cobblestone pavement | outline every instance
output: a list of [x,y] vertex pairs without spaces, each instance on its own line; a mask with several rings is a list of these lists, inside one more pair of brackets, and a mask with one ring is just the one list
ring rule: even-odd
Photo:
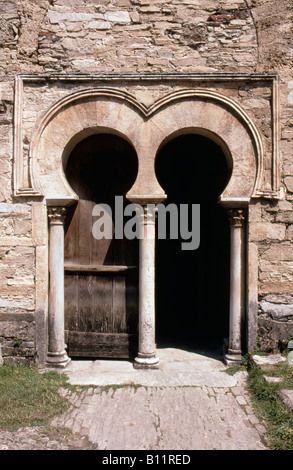
[[241,450],[258,450],[265,449],[263,438],[265,429],[253,413],[248,395],[242,385],[231,388],[193,387],[144,387],[126,386],[117,389],[111,388],[104,390],[100,388],[87,390],[80,395],[69,396],[73,406],[65,413],[53,421],[55,425],[66,426],[86,437],[93,443],[96,449],[105,450]]
[[0,451],[11,450],[90,450],[94,447],[88,442],[86,438],[70,432],[57,430],[47,430],[42,427],[31,427],[33,428],[26,427],[13,432],[0,430]]
[[82,385],[97,382],[87,388],[80,388],[75,393],[68,389],[62,389],[61,393],[67,397],[71,404],[68,410],[54,419],[51,424],[57,429],[68,428],[73,434],[54,431],[47,435],[42,428],[23,429],[14,433],[0,432],[0,450],[11,449],[34,449],[71,450],[75,449],[112,450],[265,450],[265,427],[254,414],[246,386],[246,372],[239,372],[231,377],[223,371],[223,363],[203,356],[192,356],[186,353],[169,359],[172,352],[168,351],[168,361],[162,360],[161,371],[134,371],[126,364],[119,362],[100,362],[96,361],[73,363],[67,373],[71,383]]

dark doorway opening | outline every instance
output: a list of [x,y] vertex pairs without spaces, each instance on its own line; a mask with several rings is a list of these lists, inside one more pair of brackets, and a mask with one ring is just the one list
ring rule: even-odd
[[[138,165],[136,152],[128,142],[119,136],[110,134],[96,134],[86,138],[75,147],[69,157],[65,171],[69,183],[79,197],[77,205],[73,207],[68,217],[65,229],[65,331],[69,357],[122,358],[133,357],[137,351],[138,295],[138,241],[117,238],[115,232],[117,228],[115,224],[115,195],[120,197],[124,207],[127,202],[125,195],[134,183],[137,173]],[[98,204],[107,205],[112,227],[112,237],[97,239],[93,233],[93,225],[97,217],[93,217],[93,208]],[[101,218],[105,212],[100,212]]]
[[186,134],[175,138],[167,143],[158,153],[156,161],[156,175],[167,196],[166,204],[188,204],[189,210],[193,204],[200,204],[200,244],[196,250],[182,250],[182,240],[157,239],[156,254],[156,338],[158,347],[178,347],[196,350],[218,348],[223,346],[224,338],[228,337],[229,327],[229,285],[230,251],[229,226],[225,210],[217,202],[230,177],[231,171],[221,147],[205,136],[193,134]]

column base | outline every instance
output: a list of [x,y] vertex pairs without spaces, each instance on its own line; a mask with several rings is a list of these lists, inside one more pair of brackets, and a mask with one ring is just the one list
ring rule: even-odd
[[242,352],[238,350],[236,350],[228,349],[228,351],[226,355],[225,353],[224,360],[225,364],[229,366],[237,365],[241,365],[242,363]]
[[138,353],[138,355],[135,359],[133,365],[134,369],[158,369],[159,367],[159,359],[156,355],[149,357]]
[[67,355],[66,351],[64,351],[60,353],[55,353],[49,352],[47,356],[47,365],[48,367],[57,368],[65,368],[71,361],[71,360]]

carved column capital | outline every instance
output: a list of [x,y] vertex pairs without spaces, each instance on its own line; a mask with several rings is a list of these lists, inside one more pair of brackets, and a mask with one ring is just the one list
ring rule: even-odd
[[153,204],[150,204],[143,206],[143,221],[144,225],[155,225],[157,212],[157,207]]
[[246,209],[237,209],[233,208],[235,209],[229,209],[228,211],[228,215],[230,226],[238,227],[242,227],[245,225],[246,219],[246,213],[247,213]]
[[155,225],[156,221],[157,211],[157,207],[153,204],[149,204],[145,205],[137,205],[136,214],[140,226],[148,226]]
[[57,206],[53,207],[48,207],[48,216],[49,224],[52,225],[64,225],[64,223],[67,211],[67,208],[63,206]]

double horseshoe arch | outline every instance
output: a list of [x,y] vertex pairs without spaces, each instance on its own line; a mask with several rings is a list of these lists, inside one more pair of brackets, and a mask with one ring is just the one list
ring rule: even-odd
[[[245,271],[242,266],[245,255],[245,213],[247,205],[262,183],[263,150],[260,136],[252,120],[236,101],[213,91],[197,89],[181,89],[159,99],[150,106],[146,106],[129,93],[113,88],[85,89],[69,95],[57,102],[42,118],[35,128],[30,149],[30,176],[33,188],[45,198],[48,208],[50,241],[49,250],[50,283],[49,290],[49,329],[48,364],[65,367],[69,361],[64,346],[64,267],[60,263],[64,256],[64,221],[65,207],[78,199],[65,177],[66,162],[73,148],[83,139],[94,134],[112,133],[128,141],[136,151],[138,162],[137,178],[127,195],[129,201],[141,203],[147,212],[147,203],[162,202],[166,196],[155,175],[155,159],[161,147],[175,136],[192,133],[204,135],[220,145],[231,169],[231,177],[220,198],[221,203],[228,208],[231,225],[230,313],[229,346],[226,358],[227,363],[239,362],[242,351],[241,325],[245,307]],[[138,352],[135,362],[136,367],[158,367],[154,331],[155,304],[154,299],[154,241],[143,239],[140,243],[139,274],[139,341]],[[145,230],[155,230],[148,225],[153,223],[150,218],[145,217]]]
[[[220,199],[249,199],[256,193],[262,182],[263,168],[263,150],[260,136],[253,122],[237,102],[213,91],[205,90],[181,90],[165,96],[148,107],[139,102],[135,97],[126,92],[108,88],[82,90],[63,98],[48,111],[38,124],[33,135],[30,149],[31,179],[33,188],[48,199],[76,197],[68,186],[63,169],[63,165],[74,146],[82,139],[94,133],[112,132],[129,141],[136,150],[140,164],[137,180],[129,192],[129,196],[149,194],[160,197],[163,193],[156,180],[153,163],[158,150],[164,141],[177,133],[203,133],[219,143],[233,166],[233,170],[230,182]],[[146,188],[146,178],[148,183]]]

